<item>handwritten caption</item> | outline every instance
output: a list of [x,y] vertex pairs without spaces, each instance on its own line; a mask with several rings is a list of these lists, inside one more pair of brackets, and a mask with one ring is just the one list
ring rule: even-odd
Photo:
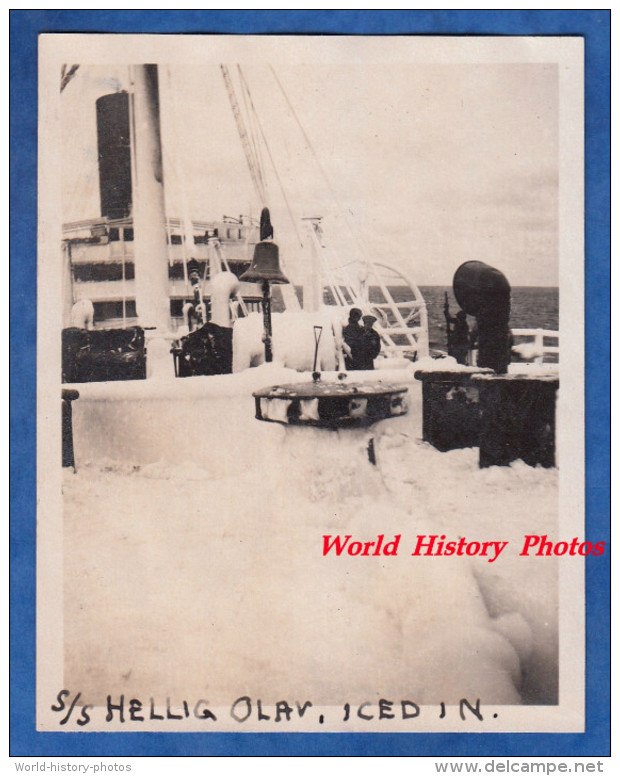
[[[326,708],[314,705],[310,700],[290,702],[282,699],[270,705],[249,696],[239,696],[225,710],[226,717],[241,725],[249,721],[284,723],[306,718],[320,726],[329,721],[345,723],[360,720],[367,722],[378,720],[415,720],[422,716],[443,719],[477,720],[482,723],[486,717],[498,718],[498,713],[483,712],[480,699],[473,701],[462,698],[456,706],[448,706],[444,701],[435,706],[422,707],[408,699],[395,700],[380,699],[376,702],[346,703],[339,706]],[[168,697],[163,705],[151,697],[146,702],[142,699],[108,695],[105,706],[96,706],[82,702],[82,693],[63,689],[58,694],[50,709],[58,715],[58,725],[63,726],[71,722],[82,728],[89,725],[96,719],[110,723],[135,723],[171,721],[194,719],[210,723],[216,723],[222,720],[222,709],[213,707],[205,700],[172,702]]]

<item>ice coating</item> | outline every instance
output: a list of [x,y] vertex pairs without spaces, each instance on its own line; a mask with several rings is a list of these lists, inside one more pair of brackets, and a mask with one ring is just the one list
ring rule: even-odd
[[[342,326],[341,321],[342,311],[338,307],[315,312],[292,312],[276,313],[272,315],[273,343],[273,358],[291,369],[312,371],[314,367],[315,342],[313,329],[315,325],[322,327],[318,351],[318,370],[334,370],[338,368],[337,346],[341,339]],[[259,365],[264,362],[263,327],[262,314],[252,313],[246,318],[236,321],[233,330],[233,372],[239,372],[251,366]]]
[[[242,694],[312,698],[317,703],[336,704],[349,697],[374,699],[404,694],[419,704],[453,703],[464,697],[480,697],[485,704],[552,703],[557,699],[557,558],[518,558],[516,548],[525,533],[553,533],[557,523],[557,471],[515,465],[479,470],[476,448],[440,453],[421,441],[421,388],[411,368],[359,373],[359,379],[407,384],[411,405],[409,415],[377,423],[370,431],[293,428],[254,420],[253,389],[311,379],[275,362],[232,375],[164,381],[82,385],[74,409],[77,474],[65,475],[65,679],[97,702],[113,687],[138,697],[155,692],[197,694],[223,704]],[[483,558],[411,557],[411,540],[420,533],[513,541],[513,551],[491,565]],[[337,533],[368,539],[401,534],[403,545],[397,557],[373,558],[322,556],[322,536]],[[372,435],[377,465],[369,464],[367,446]],[[337,373],[325,373],[321,379],[338,380]]]

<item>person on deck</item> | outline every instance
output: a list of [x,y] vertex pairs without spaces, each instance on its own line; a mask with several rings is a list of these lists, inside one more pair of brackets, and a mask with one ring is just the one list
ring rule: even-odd
[[191,259],[187,264],[188,279],[191,285],[193,300],[187,301],[183,306],[183,314],[184,320],[189,332],[195,331],[203,326],[207,321],[207,317],[206,306],[202,298],[201,281],[199,270],[199,264],[195,259]]
[[377,319],[371,315],[367,315],[362,318],[364,326],[362,332],[360,354],[358,361],[358,369],[369,370],[374,369],[374,359],[379,355],[381,348],[381,342],[379,334],[374,330],[373,326]]
[[[470,347],[470,335],[466,313],[461,309],[457,314],[455,318],[447,317],[448,327],[448,354],[456,359],[457,363],[466,365],[468,361],[468,355]],[[450,324],[452,324],[452,328],[450,330]]]
[[360,323],[362,312],[359,308],[351,308],[347,325],[343,327],[342,333],[345,356],[345,367],[347,371],[361,369],[358,363],[361,348],[360,347],[362,335],[364,330]]

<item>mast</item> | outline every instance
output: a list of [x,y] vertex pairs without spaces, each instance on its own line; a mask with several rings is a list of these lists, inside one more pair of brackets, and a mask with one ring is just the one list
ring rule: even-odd
[[161,334],[170,329],[170,315],[167,244],[159,99],[158,66],[151,64],[145,64],[134,67],[134,91],[132,125],[134,160],[133,204],[136,305],[139,322],[145,328],[154,328]]

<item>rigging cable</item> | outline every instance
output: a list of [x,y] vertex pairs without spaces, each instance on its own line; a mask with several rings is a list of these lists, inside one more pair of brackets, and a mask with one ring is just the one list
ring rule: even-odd
[[300,246],[304,247],[303,243],[296,220],[293,214],[291,206],[285,191],[269,145],[256,110],[253,101],[249,88],[240,66],[237,66],[241,82],[247,93],[253,116],[254,116],[263,142],[278,182],[282,196],[284,201],[290,218],[296,233]]
[[249,128],[249,140],[253,155],[253,163],[255,167],[257,176],[261,185],[261,205],[269,207],[270,203],[268,193],[268,185],[264,173],[264,164],[261,153],[261,143],[256,120],[250,108],[248,93],[245,89],[241,90],[246,120]]
[[221,70],[229,100],[242,144],[246,157],[252,179],[258,198],[261,203],[265,201],[266,194],[263,181],[259,178],[257,162],[254,151],[250,142],[235,91],[227,65],[220,64]]
[[318,168],[324,180],[336,206],[343,216],[347,227],[358,246],[367,263],[369,262],[365,247],[351,224],[350,219],[332,187],[330,180],[319,158],[317,153],[300,120],[288,96],[272,66],[268,66],[289,108],[293,117],[301,132],[307,146],[314,158]]
[[[405,321],[398,305],[395,302],[386,284],[380,275],[377,266],[369,260],[367,249],[352,225],[350,217],[336,195],[329,178],[321,162],[319,157],[273,67],[269,65],[272,74],[283,96],[308,148],[312,155],[337,208],[341,213],[347,227],[359,249],[368,270],[372,270],[389,307],[393,310],[398,324],[407,332],[408,338],[414,337],[414,342],[417,343],[417,338],[408,331],[408,323],[412,318],[415,311],[419,315],[421,328],[425,328],[425,311],[424,304],[420,310],[418,289],[407,281],[413,292],[416,310],[411,312]],[[337,288],[333,281],[326,260],[323,256],[323,265],[329,284]],[[383,333],[390,344],[395,345],[392,339],[386,330],[390,327],[384,327]]]

